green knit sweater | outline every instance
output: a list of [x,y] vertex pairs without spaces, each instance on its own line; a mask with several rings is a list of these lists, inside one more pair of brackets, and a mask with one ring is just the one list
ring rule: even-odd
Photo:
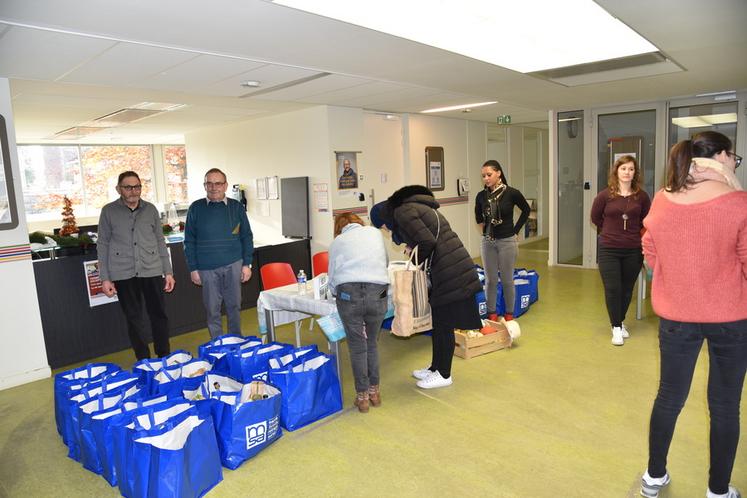
[[204,197],[192,203],[188,211],[186,222],[184,246],[188,269],[192,271],[197,270],[210,270],[231,264],[242,259],[242,265],[247,266],[252,263],[253,251],[253,236],[247,216],[242,204],[235,200],[228,198],[228,204],[221,201],[208,203]]

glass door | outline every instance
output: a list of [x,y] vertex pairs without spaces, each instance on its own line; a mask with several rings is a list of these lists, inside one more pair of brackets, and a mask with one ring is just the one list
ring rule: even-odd
[[582,267],[584,252],[584,229],[585,221],[588,217],[584,211],[584,115],[583,110],[557,113],[557,241],[556,252],[558,264],[577,265]]

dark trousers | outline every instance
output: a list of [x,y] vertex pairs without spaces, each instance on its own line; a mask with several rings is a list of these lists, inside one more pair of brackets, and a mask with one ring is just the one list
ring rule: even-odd
[[709,487],[712,492],[718,494],[727,493],[740,434],[740,422],[739,418],[740,402],[747,366],[747,320],[724,323],[688,323],[671,321],[661,318],[659,332],[661,361],[660,382],[650,421],[648,473],[653,477],[662,477],[666,472],[667,456],[678,416],[688,396],[696,362],[704,340],[707,344],[709,354],[708,401],[710,416],[710,462]]
[[451,327],[444,327],[434,322],[432,333],[432,360],[430,369],[439,372],[443,378],[448,378],[451,374],[451,369],[455,346],[455,340],[454,329]]
[[598,253],[598,264],[605,291],[606,304],[611,325],[618,328],[623,322],[631,300],[634,286],[643,263],[643,255],[640,248],[631,249],[607,248],[600,246]]
[[145,329],[143,310],[143,299],[150,320],[155,353],[159,358],[170,354],[168,317],[165,312],[164,295],[164,280],[162,276],[143,278],[137,277],[113,282],[117,290],[118,299],[127,320],[128,332],[132,347],[138,360],[150,358],[148,335]]
[[336,299],[337,309],[345,329],[355,384],[356,392],[366,392],[371,385],[379,385],[380,381],[379,364],[379,356],[377,346],[377,342],[382,323],[387,310],[387,284],[365,283],[344,283],[337,286],[336,291],[337,295]]

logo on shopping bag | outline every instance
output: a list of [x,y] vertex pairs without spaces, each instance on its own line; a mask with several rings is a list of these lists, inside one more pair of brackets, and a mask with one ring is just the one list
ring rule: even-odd
[[487,313],[487,303],[485,302],[480,302],[478,307],[478,311],[480,315],[486,315]]
[[530,296],[528,295],[522,295],[521,298],[521,303],[520,305],[521,309],[527,308],[529,306],[530,302]]
[[265,443],[267,440],[267,421],[263,421],[256,424],[250,425],[245,427],[246,435],[247,449],[250,449],[261,444]]

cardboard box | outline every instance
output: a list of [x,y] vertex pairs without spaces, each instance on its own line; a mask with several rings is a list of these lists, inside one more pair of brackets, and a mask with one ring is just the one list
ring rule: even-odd
[[504,322],[495,322],[487,320],[487,325],[495,329],[495,333],[480,336],[472,338],[468,337],[465,331],[455,330],[455,340],[456,344],[455,351],[455,355],[465,359],[469,359],[491,352],[506,348],[511,346],[512,340],[507,329]]

